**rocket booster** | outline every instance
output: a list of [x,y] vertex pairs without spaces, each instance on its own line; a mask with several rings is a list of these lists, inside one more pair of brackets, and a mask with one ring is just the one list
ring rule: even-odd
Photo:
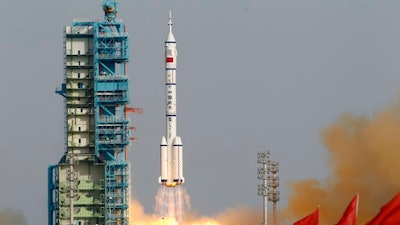
[[169,32],[165,44],[165,74],[166,118],[166,136],[162,137],[160,148],[160,172],[159,183],[168,187],[172,187],[184,183],[183,170],[183,151],[181,138],[176,133],[176,124],[177,120],[176,105],[176,76],[177,54],[177,46],[176,41],[172,32],[172,16],[170,11],[168,24],[169,28]]

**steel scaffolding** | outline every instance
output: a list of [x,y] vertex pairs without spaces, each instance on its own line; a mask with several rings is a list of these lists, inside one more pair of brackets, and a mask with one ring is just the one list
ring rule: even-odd
[[48,167],[48,225],[129,225],[130,175],[130,165],[126,157],[127,147],[132,139],[130,135],[131,126],[125,112],[136,112],[127,106],[130,100],[129,89],[129,81],[126,69],[126,64],[129,59],[129,41],[124,24],[116,19],[118,4],[113,0],[103,0],[104,21],[100,22],[84,21],[74,21],[70,26],[66,26],[64,36],[64,80],[61,89],[55,91],[64,97],[65,103],[65,153],[58,164]]

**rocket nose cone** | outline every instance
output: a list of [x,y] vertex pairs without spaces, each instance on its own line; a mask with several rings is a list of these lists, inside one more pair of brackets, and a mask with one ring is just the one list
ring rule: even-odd
[[175,38],[172,32],[173,31],[169,32],[169,33],[166,40],[168,42],[176,42]]
[[161,145],[167,145],[167,142],[165,136],[163,136],[161,141]]
[[181,137],[177,136],[174,141],[174,144],[178,145],[182,145]]

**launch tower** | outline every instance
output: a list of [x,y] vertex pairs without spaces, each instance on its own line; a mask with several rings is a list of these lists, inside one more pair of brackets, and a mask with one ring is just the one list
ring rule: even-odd
[[71,25],[64,27],[64,81],[61,88],[55,91],[64,97],[65,109],[65,152],[58,164],[48,167],[48,225],[129,225],[130,176],[130,165],[126,158],[127,147],[131,140],[130,133],[131,126],[126,116],[126,112],[137,112],[138,110],[127,106],[130,100],[128,79],[126,65],[129,59],[129,40],[123,22],[116,19],[119,4],[114,0],[103,0],[104,21],[88,21],[74,20]]

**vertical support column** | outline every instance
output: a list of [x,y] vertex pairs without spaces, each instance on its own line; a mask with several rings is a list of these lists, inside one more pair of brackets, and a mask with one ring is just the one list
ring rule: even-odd
[[269,191],[268,182],[268,177],[270,160],[269,155],[270,157],[270,152],[268,151],[266,152],[259,152],[257,156],[257,163],[262,164],[262,168],[258,168],[258,179],[262,179],[262,184],[258,184],[258,195],[263,197],[263,225],[268,225],[268,195]]
[[257,163],[262,164],[262,168],[258,168],[258,179],[262,180],[262,184],[258,184],[258,195],[263,197],[263,225],[268,225],[268,201],[271,201],[273,204],[273,218],[272,225],[277,225],[277,218],[276,214],[277,210],[277,203],[279,200],[279,191],[276,189],[279,185],[279,177],[277,174],[279,170],[279,162],[270,160],[270,152],[269,151],[265,152],[258,152],[258,158]]
[[268,194],[268,200],[272,202],[273,204],[273,209],[272,213],[273,219],[273,224],[271,225],[277,225],[277,203],[279,200],[279,192],[277,189],[279,185],[279,177],[277,174],[279,171],[279,162],[275,161],[271,161],[270,165],[269,170],[272,175],[268,176],[268,187],[272,188]]
[[71,153],[66,156],[69,158],[67,158],[69,166],[69,172],[68,176],[69,182],[69,193],[68,191],[70,202],[69,201],[70,210],[70,224],[73,225],[74,223],[74,208],[75,186],[74,182],[76,178],[76,175],[74,171],[74,157],[72,153]]
[[53,165],[48,167],[48,225],[57,225],[59,224],[58,219],[59,210],[58,201],[58,188],[59,184],[58,173],[58,167],[57,165]]

